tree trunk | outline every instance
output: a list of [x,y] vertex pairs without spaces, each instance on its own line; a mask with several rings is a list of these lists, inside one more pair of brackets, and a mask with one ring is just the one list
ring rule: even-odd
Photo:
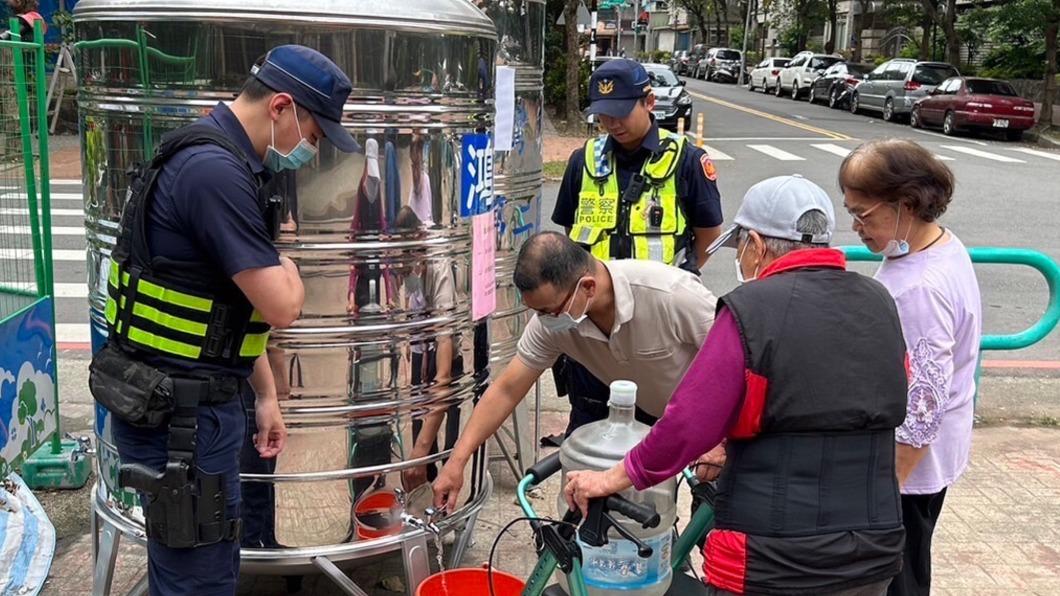
[[925,14],[922,20],[921,25],[922,30],[921,35],[919,51],[919,60],[926,61],[930,59],[932,51],[932,39],[931,32],[933,21],[929,15]]
[[945,16],[942,26],[947,40],[947,61],[955,67],[960,68],[960,37],[956,27],[956,8],[957,0],[947,0]]
[[581,121],[580,108],[580,71],[581,60],[579,42],[579,37],[577,29],[577,11],[580,0],[566,0],[564,12],[567,54],[566,74],[567,90],[568,90],[565,107],[567,126],[573,132]]
[[722,23],[721,12],[718,0],[713,0],[715,23],[715,43],[718,45],[722,45],[721,41]]
[[1045,31],[1045,57],[1046,63],[1044,81],[1043,100],[1038,125],[1043,130],[1047,130],[1052,126],[1054,106],[1057,96],[1057,58],[1058,30],[1060,30],[1060,0],[1053,0],[1053,9],[1051,17]]

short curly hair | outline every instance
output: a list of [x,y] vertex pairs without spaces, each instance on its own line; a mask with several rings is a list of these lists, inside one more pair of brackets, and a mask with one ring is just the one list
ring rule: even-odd
[[877,200],[907,204],[918,218],[927,222],[933,222],[945,212],[952,199],[955,183],[952,171],[929,151],[913,141],[901,139],[881,139],[862,144],[847,156],[840,166],[838,181],[841,191],[853,190],[863,193]]

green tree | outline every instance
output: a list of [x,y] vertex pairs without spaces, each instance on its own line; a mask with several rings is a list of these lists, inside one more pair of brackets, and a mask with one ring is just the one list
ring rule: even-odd
[[773,5],[773,24],[781,31],[780,42],[785,49],[793,54],[806,48],[809,35],[813,25],[825,19],[827,15],[827,8],[824,0],[776,0]]

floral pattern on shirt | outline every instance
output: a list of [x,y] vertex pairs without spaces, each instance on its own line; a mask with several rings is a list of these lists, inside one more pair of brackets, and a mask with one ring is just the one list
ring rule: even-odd
[[907,416],[903,424],[896,429],[896,437],[899,442],[920,448],[936,441],[941,424],[949,391],[949,381],[944,373],[943,369],[935,359],[930,344],[926,338],[920,338],[914,346],[910,359],[911,376],[908,394]]

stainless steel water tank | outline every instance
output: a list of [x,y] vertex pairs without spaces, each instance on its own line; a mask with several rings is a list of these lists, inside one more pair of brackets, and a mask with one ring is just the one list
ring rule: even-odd
[[[80,0],[74,13],[76,33],[91,314],[94,347],[99,348],[107,334],[103,314],[109,257],[126,191],[126,169],[147,157],[161,134],[208,113],[220,101],[232,100],[256,60],[276,44],[297,43],[314,47],[334,59],[354,82],[343,120],[365,150],[348,156],[323,143],[317,161],[281,185],[290,210],[277,246],[298,264],[307,292],[303,315],[292,328],[272,333],[269,354],[290,436],[287,448],[274,463],[243,455],[243,490],[247,523],[258,531],[242,551],[244,570],[297,571],[317,555],[339,560],[369,555],[417,530],[381,531],[353,514],[366,497],[398,487],[429,501],[428,479],[470,416],[478,369],[485,368],[486,326],[472,322],[470,312],[471,225],[459,212],[462,141],[493,126],[492,79],[496,40],[494,23],[466,0],[315,0]],[[141,530],[143,520],[136,499],[117,485],[118,457],[110,435],[108,412],[97,410],[100,476],[95,505],[97,512],[129,533]],[[472,519],[490,492],[481,462],[469,468],[464,505],[442,525],[453,528]],[[539,118],[526,142],[540,144]],[[527,204],[533,197],[513,192],[512,203]]]
[[515,355],[517,344],[529,316],[512,281],[517,254],[524,241],[540,228],[543,171],[542,167],[543,83],[545,8],[545,0],[475,0],[496,25],[498,40],[496,63],[515,69],[515,106],[512,150],[496,152],[494,193],[498,207],[497,290],[498,308],[491,322],[490,338],[491,342],[490,359],[493,370],[497,371]]

